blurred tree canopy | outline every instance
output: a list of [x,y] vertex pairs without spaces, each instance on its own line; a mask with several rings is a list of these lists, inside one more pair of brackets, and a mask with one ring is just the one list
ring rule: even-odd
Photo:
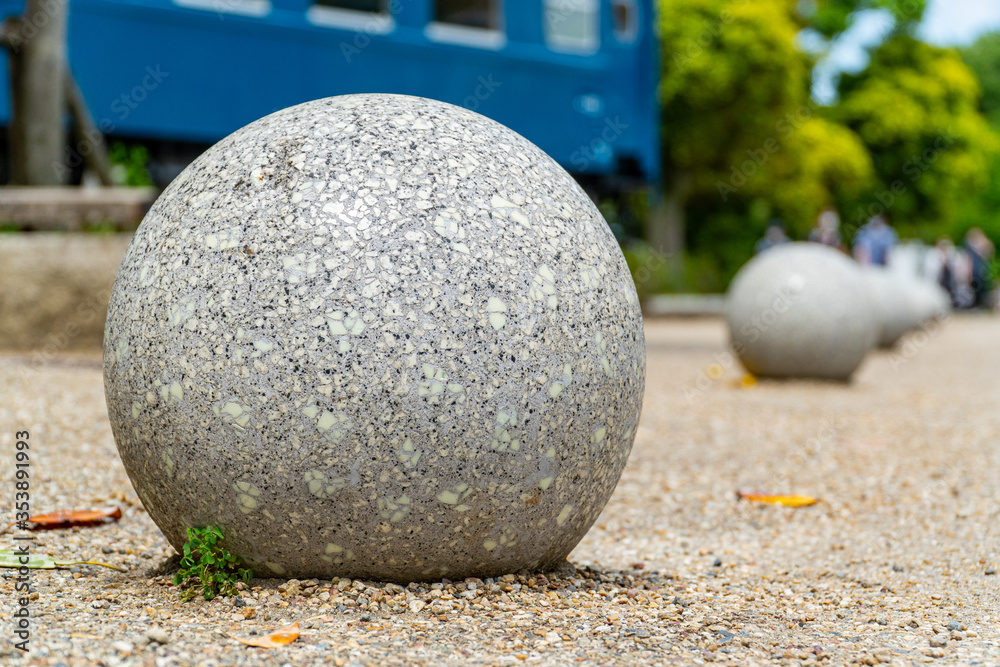
[[672,0],[661,3],[659,23],[662,51],[659,97],[662,104],[664,189],[665,204],[646,232],[649,243],[660,252],[675,253],[691,241],[686,219],[689,214],[696,214],[696,234],[712,229],[700,207],[692,207],[692,200],[718,196],[715,184],[728,180],[736,164],[748,158],[747,152],[759,148],[775,131],[776,122],[802,105],[809,70],[807,58],[795,48],[795,37],[802,26],[790,0],[760,0],[756,2],[736,2],[732,0]]
[[797,4],[803,16],[807,18],[810,27],[821,35],[829,39],[835,38],[849,28],[857,12],[868,10],[883,10],[888,13],[897,29],[906,29],[911,25],[920,21],[926,8],[927,0],[804,0]]
[[[972,45],[961,52],[963,59],[976,76],[982,89],[980,108],[995,132],[1000,132],[1000,33],[990,33],[982,36]],[[949,231],[954,239],[960,239],[972,227],[981,227],[996,243],[1000,242],[1000,151],[992,156],[986,187],[978,197],[963,198],[960,202],[957,216]]]
[[982,90],[981,109],[993,127],[1000,127],[1000,33],[989,33],[982,36],[973,44],[961,52],[962,58],[976,77]]
[[878,179],[875,193],[844,214],[845,222],[857,229],[869,216],[884,213],[902,234],[932,238],[945,231],[955,215],[957,203],[987,185],[992,154],[998,149],[998,139],[979,110],[980,88],[976,77],[954,50],[933,47],[905,34],[895,35],[873,53],[869,66],[858,75],[843,75],[840,84],[840,101],[832,114],[861,137],[873,158]]
[[[685,275],[640,286],[640,291],[693,288],[721,290],[748,256],[771,218],[782,218],[792,238],[805,238],[821,210],[830,205],[841,211],[846,241],[870,215],[886,212],[904,235],[918,234],[928,239],[953,228],[962,211],[959,202],[986,186],[999,141],[980,113],[980,88],[975,76],[955,51],[930,47],[911,36],[925,9],[926,0],[664,0],[660,3],[661,79],[664,203],[646,229],[646,246],[633,245],[627,253],[631,264],[650,266],[649,253],[672,248],[671,234],[683,234],[687,253]],[[872,49],[870,64],[860,73],[841,77],[839,102],[821,107],[811,98],[812,74],[818,56],[799,48],[801,36],[811,32],[829,44],[850,27],[858,11],[885,10],[893,26]],[[992,108],[1000,112],[1000,37],[978,56],[996,79]]]

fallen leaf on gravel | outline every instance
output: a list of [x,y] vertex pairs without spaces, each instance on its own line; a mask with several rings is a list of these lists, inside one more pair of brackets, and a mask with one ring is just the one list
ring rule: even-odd
[[739,499],[747,500],[753,502],[776,504],[792,507],[801,507],[814,505],[818,502],[817,498],[810,496],[793,494],[789,495],[774,495],[758,493],[751,493],[738,491],[737,495]]
[[115,566],[104,563],[93,561],[76,560],[72,561],[62,561],[51,558],[47,556],[42,556],[31,554],[27,555],[28,560],[27,564],[19,560],[26,555],[12,550],[0,550],[0,567],[6,567],[15,568],[24,567],[38,569],[52,569],[68,567],[82,564],[103,566],[120,571],[125,571]]
[[251,646],[265,648],[274,648],[281,647],[290,643],[298,638],[300,629],[298,622],[259,638],[254,637],[248,638],[241,638],[231,634],[229,636],[246,645]]
[[746,374],[739,378],[733,378],[729,380],[729,386],[734,389],[749,389],[754,388],[757,384],[757,378],[751,374]]
[[122,517],[120,506],[101,510],[61,510],[33,516],[22,522],[13,522],[5,527],[2,532],[5,532],[15,525],[22,524],[22,529],[31,530],[56,529],[78,526],[92,526],[116,521]]

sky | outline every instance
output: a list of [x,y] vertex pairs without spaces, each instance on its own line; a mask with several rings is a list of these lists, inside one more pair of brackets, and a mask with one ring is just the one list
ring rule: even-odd
[[[939,46],[963,46],[971,43],[983,33],[1000,30],[1000,0],[930,0],[918,33],[920,39]],[[861,13],[851,28],[839,40],[832,50],[828,61],[818,65],[813,95],[821,103],[833,102],[836,76],[837,71],[859,71],[867,65],[866,46],[878,43],[892,24],[886,15],[880,12],[870,11]]]
[[930,43],[942,46],[960,46],[969,44],[983,33],[1000,29],[1000,0],[931,0],[921,25],[919,34],[921,38]]

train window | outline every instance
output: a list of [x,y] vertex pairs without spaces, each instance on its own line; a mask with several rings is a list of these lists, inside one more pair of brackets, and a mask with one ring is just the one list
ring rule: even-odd
[[597,0],[544,0],[544,22],[546,43],[552,50],[582,53],[593,53],[599,48],[599,9]]
[[435,22],[491,30],[499,30],[499,9],[497,0],[435,0]]
[[386,3],[382,0],[316,0],[314,4],[318,6],[328,7],[347,10],[365,12],[384,12]]
[[638,17],[635,0],[612,0],[612,11],[613,31],[616,38],[621,42],[630,42],[634,41],[638,33],[637,27]]
[[218,14],[230,14],[254,17],[263,17],[269,14],[271,10],[270,0],[174,0],[175,4],[182,7],[214,12]]
[[433,41],[491,49],[500,49],[505,45],[506,39],[502,25],[500,0],[434,0],[434,21],[429,24],[425,31],[426,36]]
[[307,10],[307,20],[316,25],[320,26],[363,31],[369,34],[384,34],[392,31],[396,25],[388,9],[388,0],[315,0],[313,5]]

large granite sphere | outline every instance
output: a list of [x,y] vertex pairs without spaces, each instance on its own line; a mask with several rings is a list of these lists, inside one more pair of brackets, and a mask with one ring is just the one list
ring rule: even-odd
[[483,576],[558,566],[596,520],[618,481],[633,442],[644,385],[644,347],[640,307],[624,258],[598,210],[568,174],[543,152],[516,133],[471,111],[426,99],[388,95],[354,95],[320,100],[289,108],[252,123],[216,144],[179,175],[150,209],[125,255],[111,298],[104,348],[105,388],[113,432],[125,467],[147,511],[176,549],[182,547],[187,526],[219,525],[229,548],[263,576],[356,577],[402,581]]
[[762,377],[848,380],[875,343],[879,330],[869,299],[866,283],[857,264],[839,252],[823,245],[807,243],[791,243],[772,248],[755,257],[738,272],[728,291],[725,311],[733,350],[749,372]]

